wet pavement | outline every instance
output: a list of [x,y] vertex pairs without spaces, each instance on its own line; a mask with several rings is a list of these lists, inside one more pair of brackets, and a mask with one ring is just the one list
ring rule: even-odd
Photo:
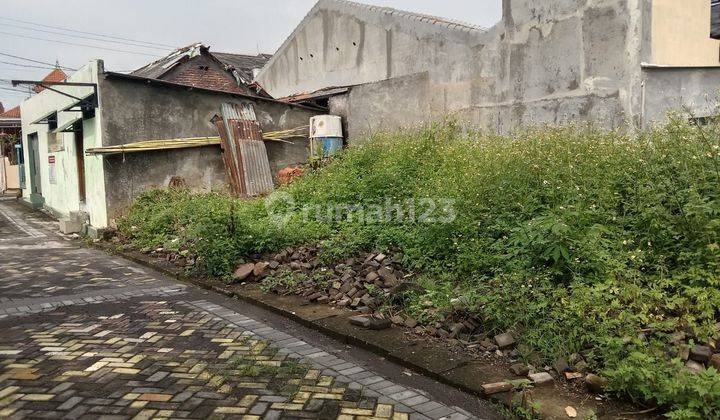
[[178,282],[126,260],[95,249],[81,247],[79,242],[54,233],[57,223],[13,201],[0,198],[0,418],[261,418],[394,418],[399,419],[452,418],[499,418],[492,408],[476,398],[413,373],[364,351],[343,345],[280,316],[240,302]]

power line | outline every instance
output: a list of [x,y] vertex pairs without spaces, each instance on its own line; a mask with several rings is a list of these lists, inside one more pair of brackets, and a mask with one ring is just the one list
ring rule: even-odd
[[8,91],[21,93],[25,94],[29,94],[29,92],[27,91],[20,90],[11,88],[1,87],[0,85],[0,89]]
[[51,66],[69,70],[72,71],[76,71],[77,69],[72,68],[64,66],[57,66],[54,64],[27,58],[10,54],[0,52],[0,56],[5,56],[18,59],[27,61],[39,64],[43,64]]
[[134,54],[147,56],[157,58],[161,56],[146,53],[133,51],[123,50],[99,46],[87,44],[74,43],[70,42],[41,38],[24,35],[15,34],[7,32],[0,31],[0,34],[22,38],[36,40],[40,41],[57,43],[67,45],[85,47],[117,52]]
[[179,48],[176,46],[153,42],[151,42],[116,36],[82,31],[55,26],[47,25],[16,19],[4,17],[0,17],[0,19],[15,22],[37,26],[47,28],[60,30],[64,31],[97,36],[105,38],[127,41],[151,45],[176,49]]
[[[38,66],[26,64],[16,63],[11,62],[3,61],[0,60],[0,64],[4,64],[11,65],[24,68],[43,69],[52,70],[56,68],[57,67],[43,66]],[[13,70],[23,70],[18,68],[17,68]]]
[[127,42],[110,40],[104,39],[98,37],[94,37],[79,35],[70,34],[54,31],[25,27],[25,26],[9,24],[4,24],[4,26],[33,31],[57,35],[74,38],[77,38],[91,40],[108,43],[112,43],[129,46],[152,49],[156,49],[166,51],[168,47],[163,47],[139,44]]

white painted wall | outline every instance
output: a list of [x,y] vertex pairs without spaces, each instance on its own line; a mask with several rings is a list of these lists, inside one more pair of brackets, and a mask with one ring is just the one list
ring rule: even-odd
[[[26,188],[22,193],[27,201],[31,193],[30,160],[28,142],[28,135],[37,132],[40,151],[40,178],[42,193],[45,200],[45,206],[60,216],[68,216],[71,212],[86,211],[90,216],[90,222],[93,226],[101,228],[107,226],[107,213],[104,182],[104,173],[102,157],[92,156],[85,156],[86,202],[80,203],[77,165],[74,133],[62,133],[64,146],[63,150],[54,152],[48,151],[48,141],[49,129],[47,124],[29,124],[51,111],[59,111],[75,101],[71,98],[49,90],[45,90],[23,102],[21,108],[26,177]],[[102,147],[101,131],[101,113],[99,107],[94,119],[84,121],[84,148]],[[97,60],[91,62],[69,77],[67,81],[97,83],[101,61]],[[77,87],[64,86],[56,88],[77,97],[81,97],[92,91],[92,87]],[[58,127],[77,116],[78,112],[59,112],[58,117]],[[50,184],[48,157],[55,156],[56,184]]]

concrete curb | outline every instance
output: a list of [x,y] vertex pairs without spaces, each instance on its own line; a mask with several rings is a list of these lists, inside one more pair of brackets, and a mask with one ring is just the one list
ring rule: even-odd
[[[512,407],[519,404],[542,403],[534,408],[538,417],[546,419],[566,419],[565,406],[572,406],[578,410],[578,418],[585,418],[593,413],[602,418],[616,418],[615,413],[632,411],[632,407],[613,403],[601,403],[569,392],[557,383],[521,392],[505,392],[489,395],[483,391],[482,384],[506,380],[506,368],[499,369],[489,363],[470,358],[454,361],[447,347],[433,342],[417,346],[409,343],[401,329],[394,327],[383,332],[365,330],[351,325],[346,319],[356,313],[328,307],[322,304],[308,304],[299,296],[283,296],[263,294],[255,284],[241,285],[229,285],[217,280],[202,279],[186,275],[183,271],[174,267],[164,267],[161,261],[155,261],[141,253],[116,250],[111,244],[96,242],[91,246],[109,253],[117,255],[184,283],[192,284],[206,290],[212,291],[276,313],[343,343],[365,349],[399,365],[437,381],[481,398]],[[398,336],[384,343],[375,338],[379,335],[388,335],[387,331],[392,331]],[[412,349],[434,354],[429,358],[418,357]],[[624,418],[637,418],[631,415]],[[318,313],[326,315],[312,315]]]

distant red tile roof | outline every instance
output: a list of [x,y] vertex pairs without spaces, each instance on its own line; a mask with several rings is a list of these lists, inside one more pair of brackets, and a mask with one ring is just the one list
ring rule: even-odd
[[[42,81],[47,82],[61,82],[67,80],[67,75],[60,69],[57,68],[52,70],[49,74],[42,79]],[[45,88],[41,86],[36,86],[32,89],[37,93],[42,92]]]
[[0,118],[8,118],[6,119],[13,118],[21,118],[20,106],[17,106],[13,108],[1,114],[0,113]]

